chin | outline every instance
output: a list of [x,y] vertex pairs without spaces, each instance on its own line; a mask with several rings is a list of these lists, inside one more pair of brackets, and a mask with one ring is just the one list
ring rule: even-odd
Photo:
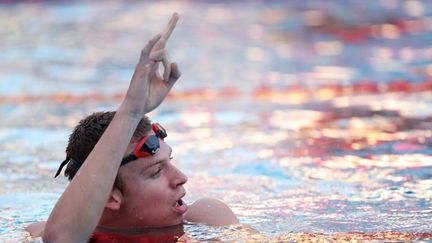
[[158,227],[166,227],[175,226],[179,225],[183,223],[183,218],[179,218],[181,219],[174,220],[170,222],[160,226]]
[[183,222],[183,218],[178,218],[180,219],[170,220],[172,221],[156,224],[142,224],[141,223],[142,227],[155,228],[161,228],[174,226],[181,225]]

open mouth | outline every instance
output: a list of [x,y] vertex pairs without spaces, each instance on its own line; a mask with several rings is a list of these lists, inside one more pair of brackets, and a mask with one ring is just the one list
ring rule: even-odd
[[183,205],[185,203],[181,200],[183,199],[180,199],[175,203],[174,207],[179,207]]
[[180,198],[174,205],[174,207],[175,211],[182,214],[186,212],[187,208],[187,206],[185,202]]

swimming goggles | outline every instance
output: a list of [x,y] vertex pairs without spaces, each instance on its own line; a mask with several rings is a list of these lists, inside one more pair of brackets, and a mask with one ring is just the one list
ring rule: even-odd
[[[133,152],[124,158],[122,160],[120,167],[126,164],[139,158],[144,157],[150,156],[156,154],[160,147],[159,139],[164,140],[165,137],[167,137],[167,133],[165,129],[161,125],[157,123],[152,123],[152,129],[155,134],[147,135],[145,136],[139,141],[137,146]],[[61,172],[63,167],[70,162],[72,165],[76,167],[76,171],[83,164],[73,159],[66,156],[66,159],[62,162],[55,175],[56,178]]]
[[161,125],[157,123],[153,123],[152,126],[152,130],[153,130],[155,134],[145,136],[139,141],[137,146],[133,152],[122,160],[120,166],[124,165],[128,163],[141,157],[145,157],[150,156],[156,154],[159,149],[160,145],[159,144],[159,139],[163,140],[167,135],[166,131]]

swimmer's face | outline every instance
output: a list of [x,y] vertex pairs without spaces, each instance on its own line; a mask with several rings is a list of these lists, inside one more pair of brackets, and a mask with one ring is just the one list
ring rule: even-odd
[[[160,140],[160,148],[155,155],[141,158],[120,167],[119,173],[124,183],[123,199],[120,208],[121,212],[126,218],[124,219],[130,227],[160,227],[180,224],[187,209],[186,205],[181,199],[185,194],[185,190],[183,186],[187,181],[187,177],[171,163],[172,149],[164,141]],[[128,148],[126,154],[130,154],[138,143],[131,143]]]

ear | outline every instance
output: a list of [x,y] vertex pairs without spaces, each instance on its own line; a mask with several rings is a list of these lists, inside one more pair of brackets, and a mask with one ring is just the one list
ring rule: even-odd
[[116,188],[115,187],[112,191],[110,196],[106,205],[106,208],[113,210],[117,210],[120,209],[121,201],[122,203],[123,196],[120,190]]

